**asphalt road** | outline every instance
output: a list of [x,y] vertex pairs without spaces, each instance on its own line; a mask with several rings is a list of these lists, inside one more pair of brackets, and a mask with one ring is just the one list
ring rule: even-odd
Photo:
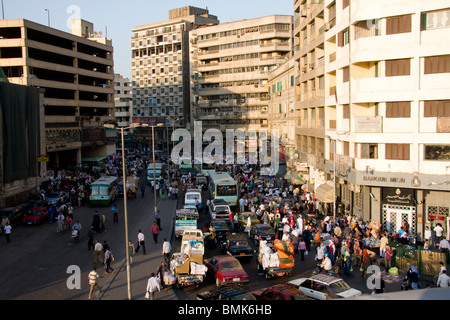
[[[56,235],[56,224],[45,223],[37,226],[21,225],[16,227],[12,230],[11,243],[7,244],[4,236],[0,236],[0,279],[2,290],[0,290],[0,300],[14,299],[37,300],[85,300],[89,289],[87,277],[93,266],[93,259],[92,250],[88,252],[87,241],[87,231],[90,227],[95,210],[106,216],[106,232],[94,234],[94,239],[101,241],[106,240],[110,247],[117,262],[125,258],[125,232],[123,215],[123,199],[119,198],[115,202],[119,209],[119,222],[114,225],[111,207],[92,207],[88,205],[74,208],[74,221],[79,220],[82,225],[81,237],[76,243],[71,237],[71,233],[67,231],[61,235]],[[147,185],[147,191],[144,199],[139,195],[134,199],[128,199],[128,215],[129,237],[133,242],[137,242],[138,229],[142,229],[147,238],[151,240],[150,227],[154,220],[153,207],[154,209],[153,199]],[[103,275],[105,281],[113,275]],[[101,273],[103,273],[102,265],[98,264]],[[73,270],[80,270],[79,277]],[[69,290],[67,282],[73,288]]]

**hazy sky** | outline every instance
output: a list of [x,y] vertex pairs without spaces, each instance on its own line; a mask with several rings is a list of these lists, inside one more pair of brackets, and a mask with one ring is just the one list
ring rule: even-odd
[[51,27],[70,33],[70,21],[75,18],[80,18],[94,23],[94,30],[106,34],[113,41],[114,51],[114,71],[127,77],[131,78],[131,54],[130,43],[132,34],[131,30],[136,26],[168,20],[168,10],[189,5],[201,8],[208,8],[211,15],[216,15],[221,22],[228,22],[245,19],[250,19],[274,14],[293,15],[293,6],[294,0],[207,0],[193,0],[189,1],[175,0],[137,0],[131,1],[107,0],[82,0],[78,1],[72,0],[42,0],[38,1],[28,0],[3,0],[4,19],[25,19],[48,26],[49,15]]

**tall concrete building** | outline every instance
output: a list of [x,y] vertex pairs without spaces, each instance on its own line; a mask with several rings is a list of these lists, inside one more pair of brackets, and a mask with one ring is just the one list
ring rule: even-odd
[[292,15],[274,15],[254,19],[236,21],[197,29],[191,32],[192,81],[192,118],[202,122],[202,129],[216,128],[221,130],[230,129],[240,129],[245,131],[252,129],[268,128],[269,105],[268,82],[268,73],[282,64],[292,55]]
[[309,166],[309,185],[321,201],[337,204],[337,213],[348,212],[364,219],[379,221],[387,231],[396,233],[403,221],[407,221],[419,239],[423,241],[425,226],[433,227],[438,223],[442,224],[448,237],[450,226],[450,134],[449,126],[450,107],[450,49],[442,44],[450,41],[450,10],[447,3],[440,1],[368,1],[328,0],[320,1],[294,1],[296,47],[295,51],[297,96],[296,109],[300,111],[301,126],[297,130],[297,142],[301,156]]
[[296,0],[294,4],[294,49],[295,71],[295,109],[297,125],[295,130],[296,136],[296,151],[291,156],[294,162],[294,168],[307,183],[303,189],[314,192],[316,187],[326,181],[324,157],[325,153],[325,114],[324,110],[325,102],[325,42],[325,36],[328,26],[324,21],[325,4],[323,0]]
[[[210,15],[208,10],[189,6],[169,10],[169,20],[139,26],[132,30],[133,36],[131,41],[132,59],[132,81],[137,85],[133,94],[133,121],[137,123],[146,123],[153,125],[161,123],[167,127],[155,129],[155,140],[158,148],[162,148],[167,144],[163,143],[171,133],[173,126],[170,119],[183,118],[176,123],[175,127],[183,126],[190,122],[190,78],[189,32],[201,26],[218,24],[219,20],[214,15]],[[146,140],[150,140],[151,135],[148,129],[135,130]]]
[[114,114],[113,89],[113,49],[111,40],[102,37],[95,31],[92,23],[82,20],[73,20],[73,34],[68,33],[23,19],[0,20],[0,64],[11,83],[44,88],[45,134],[46,153],[49,157],[48,167],[53,169],[66,168],[70,165],[81,164],[82,157],[103,157],[115,150],[114,138],[102,128],[104,121],[111,120]]
[[115,114],[114,112],[116,122],[118,127],[128,127],[131,123],[133,114],[132,105],[133,89],[133,85],[132,81],[126,78],[119,74],[115,74],[114,81],[114,90]]

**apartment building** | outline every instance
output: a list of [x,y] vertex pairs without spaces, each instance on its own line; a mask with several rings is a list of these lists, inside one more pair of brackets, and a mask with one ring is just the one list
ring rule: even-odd
[[[115,118],[118,127],[128,127],[132,122],[132,116],[133,112],[132,110],[133,86],[133,82],[119,74],[115,74],[114,81],[114,87],[115,95],[114,93],[115,111]],[[124,132],[124,134],[128,134],[128,132]]]
[[[296,152],[290,157],[295,159],[294,168],[306,182],[304,190],[316,193],[321,200],[325,203],[333,202],[332,197],[327,196],[327,191],[333,187],[326,178],[325,165],[323,160],[325,155],[325,33],[329,28],[329,24],[325,23],[324,17],[325,7],[323,0],[295,0],[294,5],[294,44],[295,76],[295,116],[297,124],[295,131],[296,137]],[[325,192],[322,192],[323,187]]]
[[394,233],[398,231],[403,220],[408,221],[412,230],[422,240],[425,227],[441,223],[446,230],[447,239],[450,231],[450,89],[450,46],[444,45],[450,41],[450,8],[448,2],[438,0],[422,1],[418,0],[374,1],[324,0],[323,17],[326,27],[324,52],[325,66],[325,169],[328,180],[335,183],[335,194],[345,210],[366,220],[380,221],[386,229]]
[[295,161],[294,157],[286,157],[295,153],[296,147],[296,139],[295,130],[297,124],[295,110],[295,71],[294,67],[295,63],[293,56],[284,63],[268,74],[268,92],[270,98],[268,102],[268,124],[269,134],[273,129],[277,130],[281,148],[280,153],[284,161],[288,161],[286,166],[290,169],[294,169]]
[[114,78],[113,65],[113,43],[95,32],[92,23],[82,20],[74,20],[72,34],[22,19],[0,20],[0,64],[11,83],[44,88],[45,138],[46,153],[49,157],[48,167],[53,169],[66,168],[70,165],[80,164],[83,157],[111,155],[115,149],[115,139],[103,129],[103,122],[112,119],[114,111],[113,91],[112,87]]
[[[218,24],[219,20],[214,15],[210,15],[208,10],[189,6],[169,10],[169,20],[158,22],[136,27],[133,31],[133,37],[131,41],[132,57],[132,81],[137,85],[133,94],[133,121],[137,123],[146,123],[153,125],[160,123],[166,127],[155,129],[155,140],[159,149],[167,145],[163,142],[170,136],[173,128],[186,125],[190,120],[190,77],[189,32],[201,26]],[[149,129],[135,130],[145,139],[150,140],[151,134]],[[173,125],[170,119],[182,118]]]
[[191,38],[192,80],[192,119],[202,122],[203,131],[212,128],[223,130],[228,129],[240,129],[244,131],[251,129],[257,130],[261,128],[268,129],[269,105],[268,85],[269,73],[285,62],[292,54],[292,15],[273,15],[264,17],[219,24],[214,26],[208,26],[194,30],[190,34]]

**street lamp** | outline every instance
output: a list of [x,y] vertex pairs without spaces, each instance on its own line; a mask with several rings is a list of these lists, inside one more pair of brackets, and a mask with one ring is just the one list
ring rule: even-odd
[[157,208],[156,201],[157,203],[156,192],[156,175],[155,156],[154,135],[154,128],[157,127],[161,127],[164,125],[161,123],[156,124],[158,125],[150,126],[152,129],[152,143],[153,161],[153,172],[154,190],[154,211],[155,217],[157,212]]
[[126,184],[127,180],[126,178],[124,146],[124,130],[140,127],[147,127],[147,124],[141,124],[143,125],[133,123],[128,127],[121,127],[117,128],[111,124],[104,124],[104,128],[115,129],[119,129],[121,132],[121,137],[122,151],[121,149],[122,157],[122,165],[123,185],[124,195],[123,193],[124,209],[124,214],[125,234],[126,256],[127,275],[127,279],[128,299],[130,300],[132,299],[131,290],[131,278],[130,261],[129,248],[128,244],[129,240],[128,231],[128,224],[127,203],[127,199]]
[[[172,133],[173,135],[175,125],[175,121],[176,122],[184,118],[183,116],[175,118],[173,118],[170,116],[167,117],[167,118],[170,122],[171,120],[172,126]],[[169,155],[169,135],[168,137],[168,157]],[[172,150],[173,150],[175,143],[175,141],[173,141]]]

